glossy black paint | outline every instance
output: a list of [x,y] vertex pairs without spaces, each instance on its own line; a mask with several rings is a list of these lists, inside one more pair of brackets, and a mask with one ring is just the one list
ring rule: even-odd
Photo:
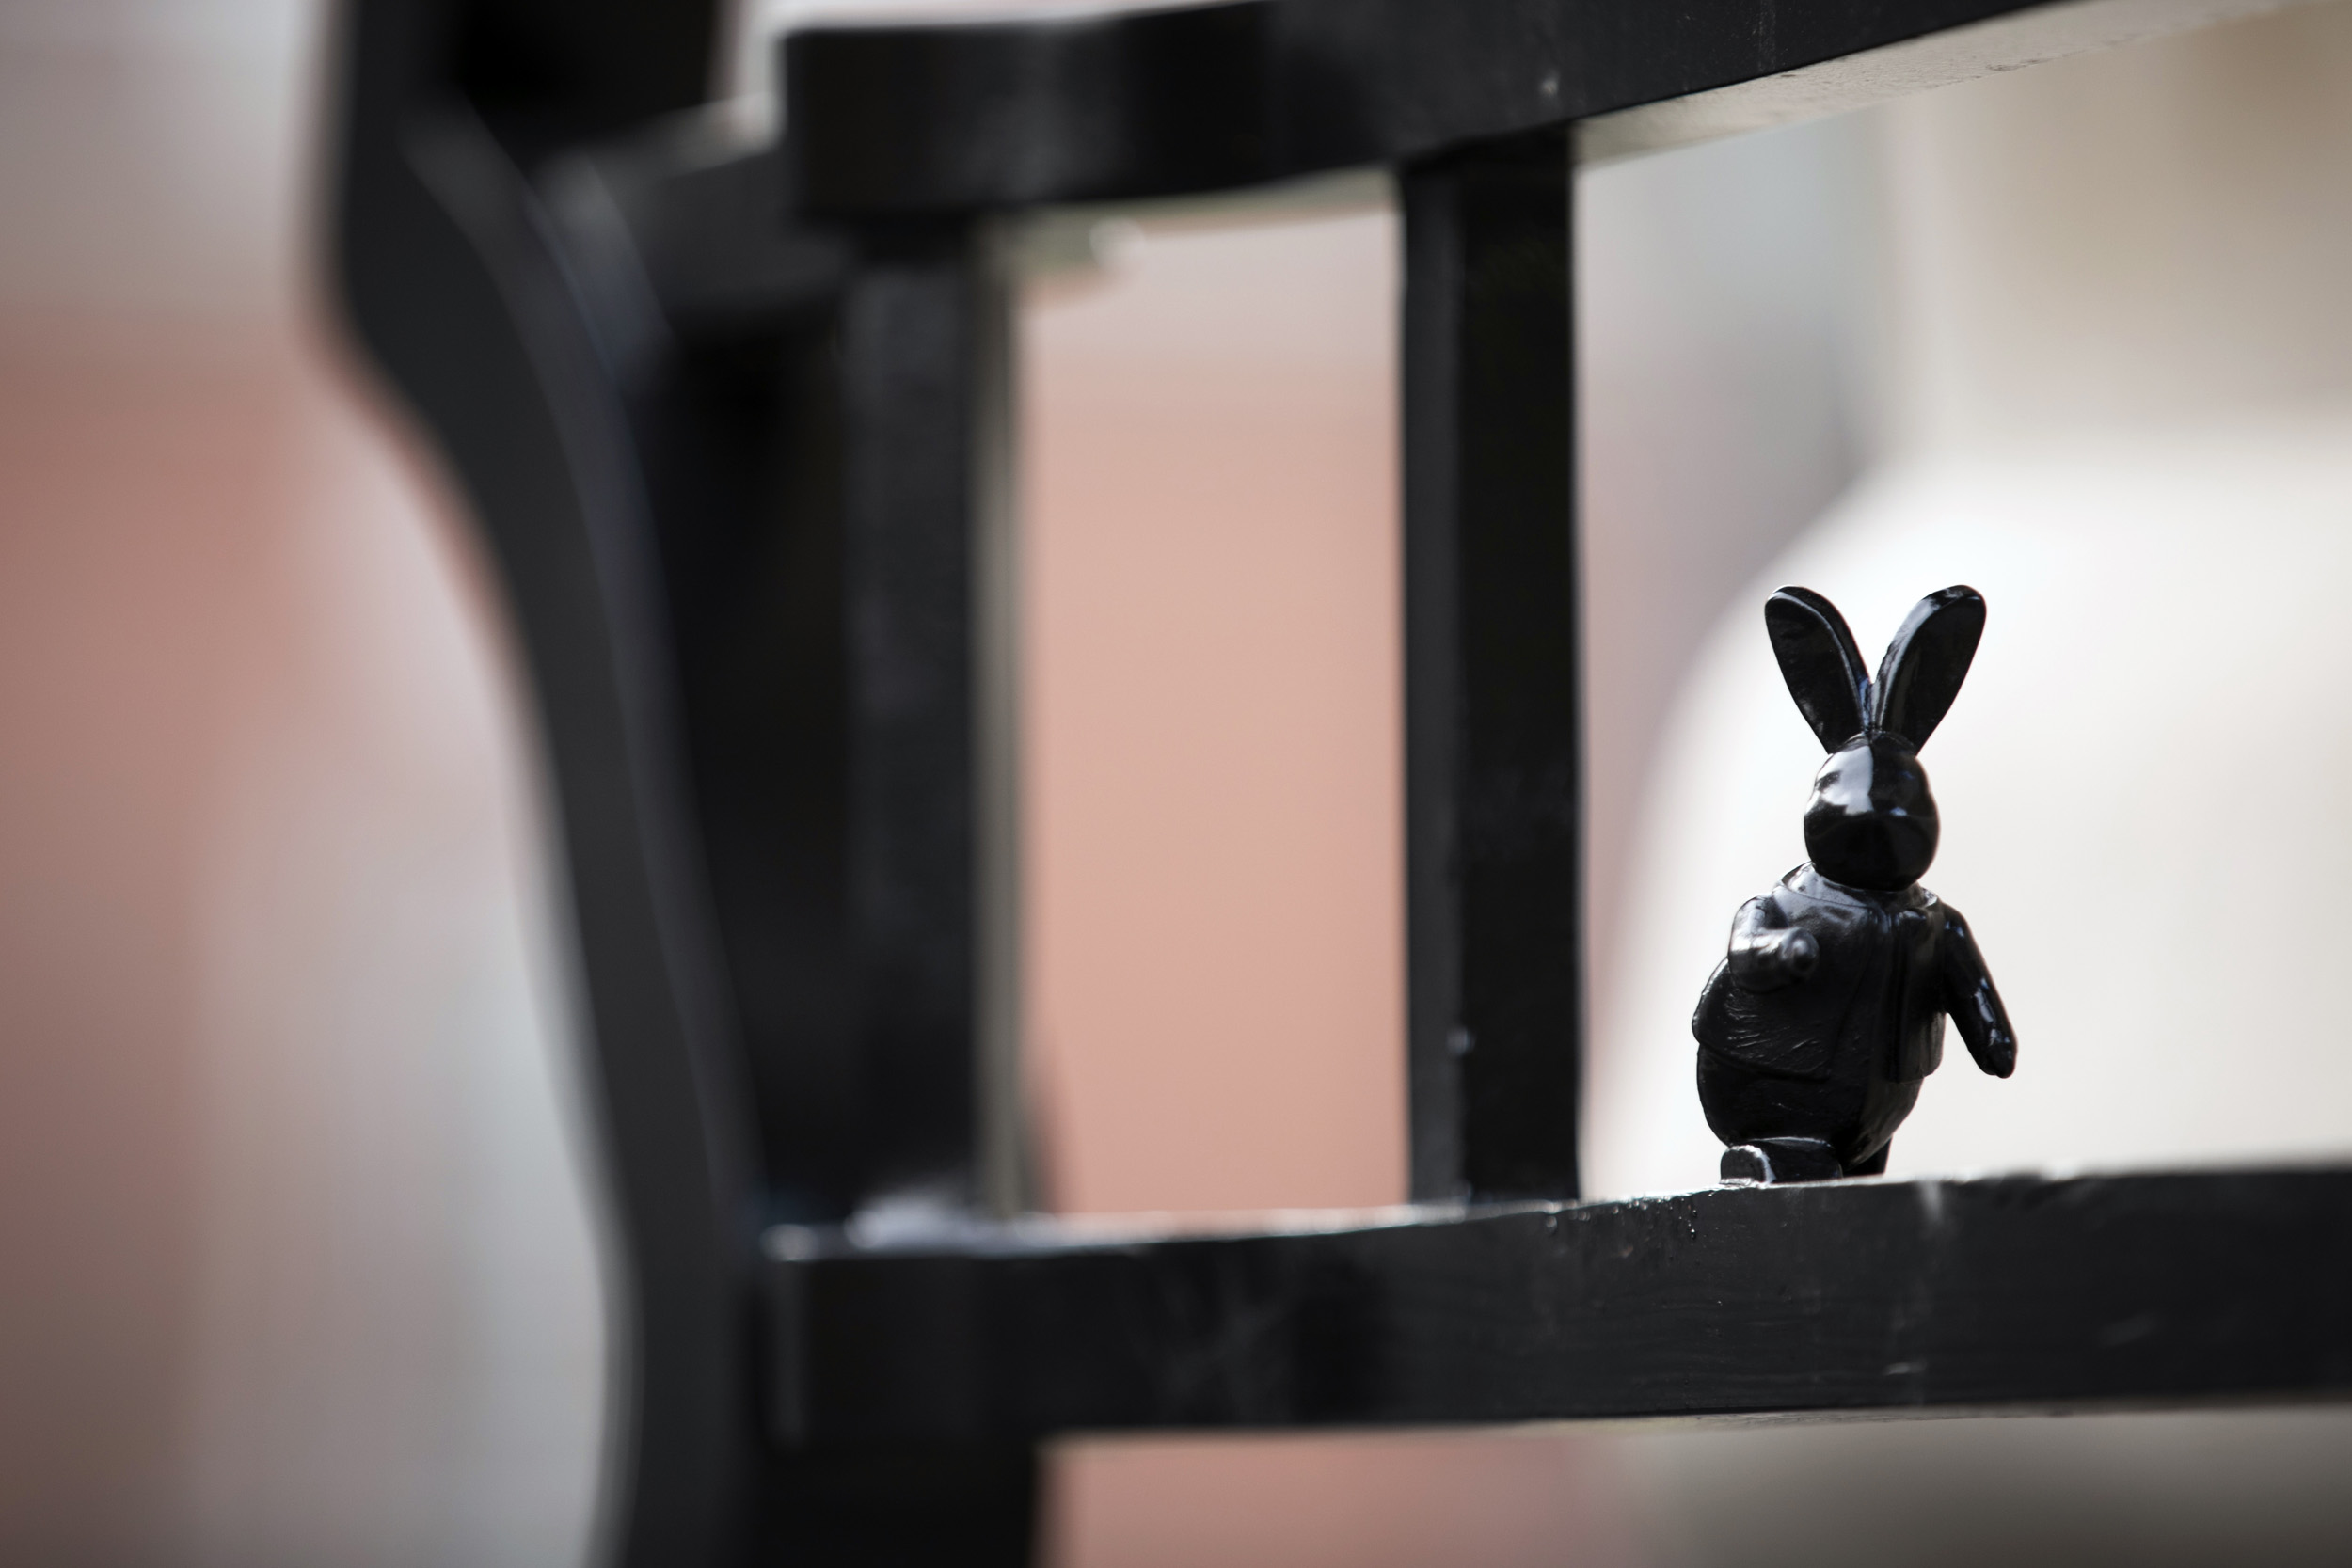
[[785,1440],[812,1445],[1129,1430],[1419,1425],[1796,1411],[2037,1409],[2352,1394],[2352,1172],[2286,1170],[2051,1180],[2035,1177],[1723,1189],[1634,1201],[1405,1211],[1314,1231],[1216,1237],[1097,1236],[1039,1225],[863,1250],[836,1232],[798,1231],[771,1242],[771,1400]]
[[1882,731],[1839,748],[1819,768],[1803,819],[1804,839],[1814,864],[1833,869],[1837,879],[1851,887],[1898,893],[1912,886],[1931,863],[1940,839],[1941,818],[1927,776],[1908,740]]
[[2029,9],[2032,0],[1232,0],[1219,4],[989,23],[851,24],[803,28],[783,43],[792,157],[816,209],[849,214],[935,213],[1224,189],[1337,168],[1409,162],[1489,140],[1562,128],[1578,119],[1776,74],[1941,30]]
[[1726,1180],[1770,1182],[1883,1173],[1893,1135],[1916,1102],[1920,1083],[1939,1067],[1947,1014],[1983,1071],[2004,1078],[2015,1069],[2016,1037],[1965,919],[1916,882],[1935,855],[1941,822],[1916,750],[1942,721],[1965,677],[1984,624],[1984,602],[1973,590],[1957,586],[1924,598],[1900,627],[1875,678],[1867,677],[1855,641],[1834,605],[1807,589],[1782,589],[1766,604],[1767,629],[1794,702],[1830,754],[1818,773],[1804,822],[1810,861],[1737,912],[1726,957],[1708,982],[1693,1018],[1699,1097],[1710,1129],[1730,1147],[1722,1169]]
[[839,351],[843,410],[843,624],[848,678],[846,946],[858,1079],[854,1157],[861,1200],[900,1197],[967,1207],[977,1199],[976,879],[974,657],[975,419],[990,293],[968,226],[950,225],[871,240],[842,301]]
[[1582,1006],[1580,809],[1581,699],[1577,627],[1569,152],[1564,135],[1544,133],[1408,168],[1402,179],[1407,263],[1404,330],[1406,831],[1412,1195],[1424,1199],[1575,1196]]

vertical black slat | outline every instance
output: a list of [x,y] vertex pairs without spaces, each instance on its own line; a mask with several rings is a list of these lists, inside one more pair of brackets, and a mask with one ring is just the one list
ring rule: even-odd
[[925,1196],[961,1205],[975,1199],[978,1115],[976,943],[975,427],[985,290],[970,229],[960,225],[880,239],[848,289],[842,320],[844,626],[848,650],[848,947],[854,1032],[865,1097],[866,1198]]
[[[981,533],[1000,426],[992,416],[1004,342],[995,316],[998,303],[975,226],[958,224],[873,236],[842,300],[839,329],[842,610],[846,673],[846,945],[852,1046],[862,1085],[862,1211],[874,1221],[887,1211],[968,1209],[982,1197],[981,756],[978,734]],[[774,1544],[789,1560],[815,1562],[951,1561],[1014,1568],[1033,1553],[1037,1485],[1035,1449],[1021,1442],[877,1447],[850,1452],[794,1449],[788,1433],[769,1471],[765,1511]]]
[[1574,1196],[1581,1028],[1580,704],[1576,593],[1570,153],[1565,132],[1550,132],[1471,150],[1406,171],[1405,436],[1409,1054],[1413,1196],[1426,1199]]
[[759,1137],[766,1217],[812,1224],[847,1218],[860,1194],[861,1091],[849,1025],[843,924],[845,769],[836,334],[821,320],[675,348],[642,382],[632,406],[656,505],[695,812]]

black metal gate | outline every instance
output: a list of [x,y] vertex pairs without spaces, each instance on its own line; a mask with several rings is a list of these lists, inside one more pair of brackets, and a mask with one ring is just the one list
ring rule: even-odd
[[[2352,1172],[2319,1170],[1725,1190],[1636,1202],[1576,1202],[1581,921],[1569,180],[1580,147],[1622,150],[1845,104],[2168,25],[2163,0],[2109,0],[2088,31],[2077,8],[1979,0],[1256,0],[1004,23],[816,27],[781,44],[785,130],[746,148],[700,117],[714,52],[714,0],[356,0],[346,14],[339,276],[359,334],[442,444],[495,550],[533,681],[563,832],[631,1295],[621,1313],[634,1365],[620,1543],[627,1562],[1025,1560],[1038,1440],[1064,1431],[1467,1423],[1690,1413],[2039,1406],[2312,1397],[2352,1385]],[[1403,211],[1411,1209],[1292,1232],[1177,1238],[1005,1217],[1020,1150],[989,1010],[987,664],[1008,337],[993,226],[1024,207],[1216,191],[1363,166],[1395,170]]]

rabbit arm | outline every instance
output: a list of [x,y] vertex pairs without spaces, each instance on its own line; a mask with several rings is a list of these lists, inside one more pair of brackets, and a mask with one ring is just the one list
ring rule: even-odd
[[1745,903],[1735,917],[1726,960],[1732,977],[1741,989],[1754,992],[1769,991],[1809,977],[1818,963],[1819,947],[1811,933],[1788,927],[1786,915],[1771,898],[1756,898]]
[[2013,1071],[2016,1054],[2015,1037],[2002,1001],[1965,921],[1958,910],[1946,903],[1939,956],[1945,1006],[1979,1067],[1992,1076],[2006,1078]]

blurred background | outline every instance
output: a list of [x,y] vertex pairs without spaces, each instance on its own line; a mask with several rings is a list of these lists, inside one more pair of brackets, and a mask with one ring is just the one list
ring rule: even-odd
[[[528,717],[490,581],[436,465],[345,348],[313,267],[332,16],[314,0],[0,0],[0,1563],[580,1564],[593,1555],[608,1374],[597,1187],[573,1068],[569,957]],[[2352,624],[2338,608],[2352,536],[2352,8],[2337,3],[2020,72],[1855,116],[1589,170],[1579,179],[1594,1006],[1588,1182],[1601,1196],[1707,1185],[1715,1153],[1691,1094],[1687,1014],[1734,908],[1803,857],[1797,817],[1815,759],[1767,655],[1756,602],[1784,579],[1829,592],[1874,648],[1922,592],[1964,579],[1992,601],[1984,652],[1931,758],[1947,829],[1932,884],[1969,912],[2022,1029],[2025,1065],[2008,1084],[1947,1067],[1896,1145],[1893,1173],[2342,1157],[2352,1132],[2333,892],[2351,870]],[[1362,183],[1248,221],[1191,209],[1103,215],[1086,264],[1032,278],[1022,309],[1029,1062],[1049,1201],[1065,1211],[1214,1211],[1393,1202],[1404,1191],[1393,210]],[[1054,1465],[1050,1554],[1068,1568],[1179,1565],[2352,1561],[2352,1421],[2308,1410],[1879,1424],[1069,1444]],[[717,79],[749,91],[784,8],[749,6]]]

